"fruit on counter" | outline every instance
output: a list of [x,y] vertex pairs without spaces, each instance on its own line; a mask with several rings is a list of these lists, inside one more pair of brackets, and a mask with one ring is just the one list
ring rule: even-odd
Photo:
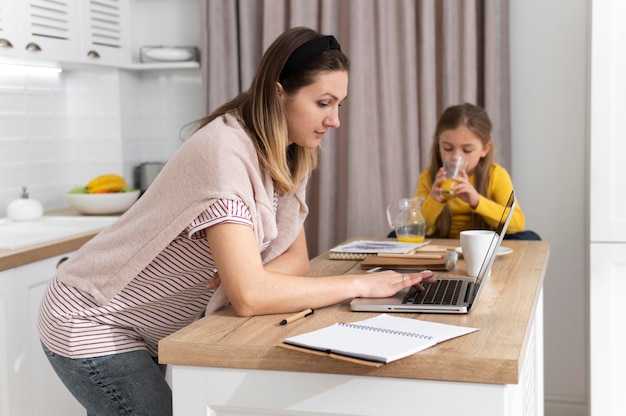
[[115,174],[106,174],[93,178],[85,187],[79,186],[69,191],[74,194],[85,193],[95,194],[100,193],[110,193],[127,192],[132,191],[122,176]]
[[88,193],[102,193],[119,192],[124,188],[128,187],[125,180],[122,176],[115,174],[106,174],[97,177],[91,180],[86,186]]

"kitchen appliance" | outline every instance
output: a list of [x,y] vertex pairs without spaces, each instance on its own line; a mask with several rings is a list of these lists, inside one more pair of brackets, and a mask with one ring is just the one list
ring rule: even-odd
[[134,185],[135,189],[139,189],[142,195],[156,178],[158,174],[164,166],[166,162],[145,162],[140,164],[134,168]]

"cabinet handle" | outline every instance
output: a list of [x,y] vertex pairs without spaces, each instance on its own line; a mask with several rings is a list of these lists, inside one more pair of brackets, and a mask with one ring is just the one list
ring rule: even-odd
[[87,54],[88,57],[91,58],[95,59],[99,59],[100,57],[99,53],[93,50],[90,50]]
[[32,43],[28,43],[25,48],[27,51],[36,52],[42,51],[41,50],[41,48],[36,43],[30,42]]
[[2,38],[0,38],[0,48],[13,48],[13,46],[9,40]]

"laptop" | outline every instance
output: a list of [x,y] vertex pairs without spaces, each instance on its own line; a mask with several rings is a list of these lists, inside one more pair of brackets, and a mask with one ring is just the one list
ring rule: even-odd
[[436,276],[438,281],[432,284],[424,283],[425,290],[421,291],[413,287],[402,290],[392,297],[386,298],[356,298],[351,301],[350,306],[352,311],[381,312],[436,313],[452,313],[461,314],[468,313],[476,302],[485,283],[507,229],[516,204],[513,190],[503,212],[478,274],[474,280],[465,278]]

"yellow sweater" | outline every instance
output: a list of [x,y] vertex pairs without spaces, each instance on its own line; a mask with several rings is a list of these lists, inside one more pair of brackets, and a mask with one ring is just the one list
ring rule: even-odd
[[[512,181],[507,171],[501,166],[495,163],[491,167],[489,174],[488,197],[481,195],[477,206],[474,210],[465,202],[457,198],[447,202],[450,206],[452,218],[449,238],[459,238],[460,231],[472,228],[471,217],[472,211],[479,215],[493,228],[497,226],[505,206],[513,189]],[[427,170],[423,170],[420,176],[416,194],[425,198],[423,205],[423,213],[427,223],[427,236],[435,232],[435,222],[447,203],[436,202],[430,195],[432,180]],[[523,231],[525,226],[525,218],[518,201],[506,233],[515,233]],[[473,185],[475,178],[473,174],[468,178]]]

